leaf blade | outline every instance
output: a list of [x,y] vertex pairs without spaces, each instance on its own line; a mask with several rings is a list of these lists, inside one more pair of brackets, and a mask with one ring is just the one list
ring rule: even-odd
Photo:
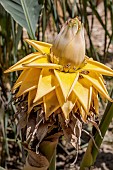
[[18,2],[14,0],[0,0],[1,5],[3,6],[8,13],[10,13],[10,14],[16,22],[20,24],[21,26],[26,28],[29,34],[32,39],[35,39],[36,24],[37,24],[39,14],[41,9],[41,5],[38,4],[37,0],[32,1],[28,0],[18,0]]

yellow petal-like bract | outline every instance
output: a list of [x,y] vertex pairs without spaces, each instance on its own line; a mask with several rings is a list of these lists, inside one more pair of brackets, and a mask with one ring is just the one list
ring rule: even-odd
[[[38,52],[33,53],[27,56],[5,71],[5,73],[11,72],[13,71],[22,70],[22,72],[14,86],[13,89],[14,90],[18,88],[18,91],[15,97],[19,97],[25,95],[28,97],[28,113],[38,104],[43,103],[45,115],[45,118],[48,119],[51,114],[58,113],[62,113],[65,119],[70,119],[70,113],[78,112],[83,120],[86,121],[87,117],[91,115],[93,110],[98,115],[98,92],[102,97],[112,101],[112,100],[109,96],[104,83],[102,75],[113,76],[113,70],[102,64],[92,59],[85,56],[85,44],[83,31],[83,27],[78,19],[76,18],[66,23],[68,27],[63,28],[54,42],[53,45],[47,43],[31,40],[26,40],[28,44],[34,47]],[[57,112],[58,109],[61,112]]]

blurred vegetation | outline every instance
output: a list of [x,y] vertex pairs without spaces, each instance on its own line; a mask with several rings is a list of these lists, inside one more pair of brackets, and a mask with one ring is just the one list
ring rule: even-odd
[[[22,156],[23,152],[20,142],[16,142],[16,128],[14,120],[14,114],[16,110],[15,106],[11,102],[11,86],[15,81],[18,75],[17,73],[12,73],[9,75],[4,75],[3,72],[13,64],[30,52],[28,45],[24,42],[24,38],[31,38],[48,42],[52,42],[55,36],[59,31],[63,23],[70,18],[77,16],[81,19],[84,24],[86,31],[86,52],[88,56],[92,57],[96,60],[103,62],[107,62],[108,58],[113,52],[112,50],[109,50],[112,45],[113,41],[113,4],[112,0],[49,0],[34,0],[31,5],[29,0],[20,0],[17,2],[13,0],[0,0],[0,166],[9,169],[15,168],[19,169]],[[97,30],[96,31],[100,31],[100,37],[102,33],[103,38],[104,36],[104,41],[99,50],[97,46],[96,48],[93,36],[94,32],[94,28],[96,27],[95,20],[101,27],[101,30]],[[103,6],[104,12],[100,15],[98,8],[100,4]],[[16,149],[14,156],[12,150],[15,145]],[[10,164],[12,160],[13,164]]]

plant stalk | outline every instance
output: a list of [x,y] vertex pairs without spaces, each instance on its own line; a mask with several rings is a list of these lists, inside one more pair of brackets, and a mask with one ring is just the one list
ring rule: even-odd
[[55,149],[52,160],[51,161],[50,165],[49,170],[56,170],[56,149]]
[[[92,138],[89,142],[88,148],[87,149],[85,153],[81,163],[80,170],[84,170],[89,167],[93,165],[95,161],[99,151],[96,147],[92,140]],[[111,103],[109,102],[107,106],[104,114],[99,127],[102,135],[104,137],[106,132],[108,129],[110,123],[113,117],[113,103]],[[98,147],[99,149],[103,140],[99,134],[100,133],[96,132],[94,138],[95,142]]]

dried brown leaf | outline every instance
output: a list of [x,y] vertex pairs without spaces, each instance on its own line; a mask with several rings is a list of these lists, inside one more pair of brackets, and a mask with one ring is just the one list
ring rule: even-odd
[[24,128],[27,124],[27,113],[23,113],[20,117],[17,125],[17,136],[18,136],[22,128]]
[[26,163],[23,170],[47,170],[49,166],[49,163],[46,157],[40,154],[38,154],[35,152],[34,152],[26,147],[28,146],[24,144],[23,144],[25,149],[28,151],[28,157],[26,159]]

